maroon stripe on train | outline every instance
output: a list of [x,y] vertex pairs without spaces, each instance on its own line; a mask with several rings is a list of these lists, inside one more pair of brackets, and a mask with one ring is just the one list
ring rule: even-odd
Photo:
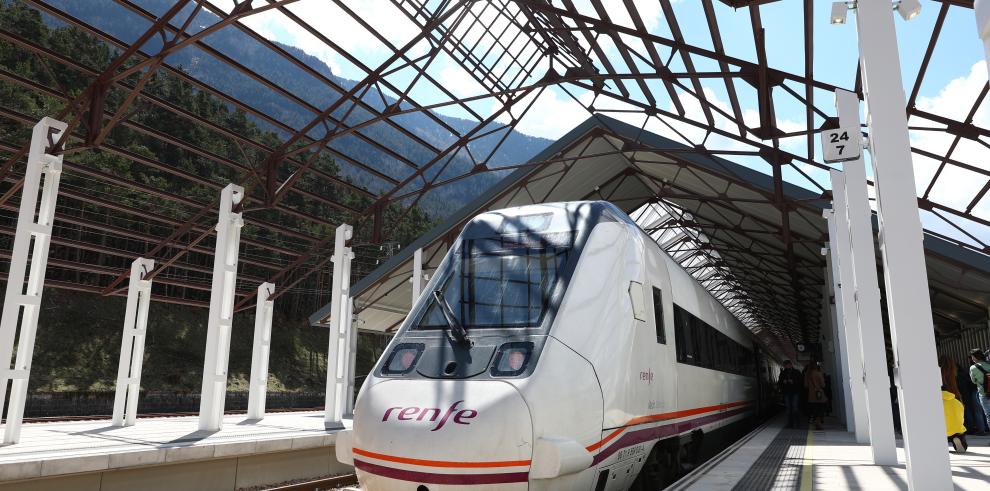
[[354,468],[367,472],[389,478],[418,483],[441,484],[461,484],[470,485],[516,483],[524,483],[528,481],[528,472],[497,473],[481,474],[442,474],[413,471],[383,466],[362,461],[354,458]]
[[752,410],[749,408],[743,407],[694,419],[628,432],[624,434],[615,442],[595,455],[592,466],[598,464],[619,450],[630,446],[649,441],[673,436],[716,421],[734,416]]

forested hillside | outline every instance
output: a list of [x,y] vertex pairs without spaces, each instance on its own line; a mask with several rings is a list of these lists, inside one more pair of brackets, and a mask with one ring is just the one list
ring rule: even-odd
[[[32,391],[67,390],[106,390],[114,385],[125,299],[47,288],[42,305],[30,387]],[[197,202],[211,202],[216,196],[210,189],[188,185],[167,172],[136,164],[128,155],[151,157],[185,172],[219,183],[244,179],[229,168],[162,142],[135,128],[118,126],[105,141],[112,150],[74,152],[65,158],[97,173],[143,183],[154,189]],[[329,271],[324,269],[277,300],[270,366],[270,385],[273,389],[323,391],[327,344],[327,331],[306,325],[306,316],[328,300],[324,287]],[[152,302],[142,388],[154,391],[199,391],[207,316],[205,309]],[[128,229],[167,237],[172,229],[125,212],[110,214],[83,201],[59,196],[55,233],[68,239],[95,244],[114,254],[53,245],[49,256],[68,262],[86,259],[110,268],[127,269],[130,258],[141,256],[151,247],[146,243],[125,238]],[[108,66],[116,51],[75,28],[57,25],[18,1],[0,0],[0,29],[20,37],[31,39],[79,64],[98,71]],[[146,86],[144,91],[246,137],[276,148],[283,136],[176,78],[159,72]],[[261,161],[264,157],[250,148],[235,148],[230,142],[155,106],[145,103],[130,117],[131,122],[169,134],[224,158]],[[0,71],[75,95],[85,88],[91,79],[77,70],[47,61],[0,40]],[[77,172],[65,171],[60,188],[98,196],[123,208],[150,208],[178,220],[186,219],[190,211],[150,194],[130,191]],[[5,111],[28,121],[57,113],[66,101],[42,94],[6,80],[0,80],[0,103]],[[245,216],[244,236],[289,248],[300,248],[299,242],[251,224],[251,217],[260,216],[279,221],[282,226],[320,237],[333,233],[329,228],[262,209]],[[249,371],[253,319],[250,310],[235,315],[235,332],[231,343],[230,378],[232,388],[242,387]],[[345,187],[303,176],[295,186],[362,210],[371,199]],[[390,230],[392,240],[407,245],[439,218],[417,208]],[[16,148],[29,137],[29,128],[11,116],[0,117],[0,158],[9,158],[9,148]],[[295,209],[339,223],[343,218],[339,210],[289,193],[283,200]],[[48,279],[99,284],[96,273],[49,268]],[[117,228],[119,236],[58,222],[57,217],[85,217]],[[354,181],[329,155],[320,154],[313,168]],[[381,340],[361,339],[359,363],[365,370]],[[358,250],[356,276],[374,267],[377,249],[367,253]],[[8,208],[0,211],[0,226],[14,227],[16,214]],[[190,252],[184,260],[212,267],[211,257]],[[107,107],[113,109],[126,95],[110,92]],[[0,250],[10,250],[12,236],[0,235]],[[385,210],[386,217],[396,217],[405,211],[394,205]],[[23,174],[23,162],[14,167],[14,175]],[[2,183],[1,193],[10,188],[9,181]],[[242,255],[254,253],[242,245]],[[5,259],[0,266],[5,271],[9,267]],[[242,271],[251,269],[242,262]]]
[[[169,57],[168,64],[182,68],[197,79],[207,83],[294,128],[301,128],[314,117],[304,105],[321,110],[334,102],[339,95],[314,76],[281,57],[243,32],[231,28],[221,30],[205,38],[208,44],[216,52],[252,70],[286,91],[280,93],[237,71],[200,48],[189,47]],[[133,12],[111,0],[47,0],[53,5],[126,41],[137,39],[150,24]],[[504,176],[504,171],[479,174],[459,183],[434,190],[425,197],[421,205],[430,216],[439,217],[447,215]],[[363,161],[392,176],[405,176],[412,170],[394,157],[352,137],[333,140],[331,147],[346,155],[358,156]],[[532,137],[512,131],[490,160],[493,167],[524,163],[549,144],[549,140]],[[417,165],[428,162],[433,154],[425,148],[383,124],[375,124],[363,132]],[[396,118],[404,128],[442,150],[457,139],[425,114],[411,113]],[[338,76],[322,61],[294,47],[278,44],[321,75],[347,90],[356,83]],[[342,164],[340,171],[362,186],[377,191],[385,184],[369,174]],[[489,155],[502,136],[500,132],[474,142],[470,147],[472,155],[479,159]],[[394,103],[394,99],[372,87],[361,99],[378,111]],[[445,176],[460,175],[475,165],[462,151],[444,171]],[[154,15],[165,13],[174,3],[170,0],[140,0],[133,2]],[[441,117],[446,124],[464,133],[474,127],[473,121],[450,117]],[[198,13],[191,29],[212,24],[218,19],[206,11]],[[366,118],[367,112],[356,110],[347,119],[354,124]],[[179,25],[194,8],[190,4],[173,23]],[[334,116],[342,118],[350,104],[335,111]],[[318,139],[324,130],[320,126],[310,135]],[[278,128],[263,128],[279,134]]]

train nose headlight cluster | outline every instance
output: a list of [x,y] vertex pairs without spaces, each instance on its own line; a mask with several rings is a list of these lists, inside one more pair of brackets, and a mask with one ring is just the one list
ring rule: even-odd
[[421,343],[402,343],[396,346],[383,366],[382,373],[386,375],[404,375],[409,373],[414,369],[420,358],[426,346]]
[[501,345],[491,369],[492,376],[503,377],[511,377],[520,375],[526,371],[534,346],[532,342],[510,342]]

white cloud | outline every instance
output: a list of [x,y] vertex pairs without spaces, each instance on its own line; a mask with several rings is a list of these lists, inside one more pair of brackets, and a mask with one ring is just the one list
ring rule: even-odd
[[[343,50],[360,58],[365,65],[375,67],[392,53],[382,41],[333,2],[322,0],[302,0],[285,7]],[[325,43],[276,9],[245,17],[241,22],[267,38],[297,47],[327,63],[335,73],[355,79],[364,75]],[[395,47],[400,48],[413,39],[421,30],[389,0],[345,0],[341,2],[358,17],[366,22]],[[424,42],[415,45],[410,55],[417,56],[426,52],[429,46]],[[222,9],[229,11],[233,4],[230,0],[220,0],[215,3]]]
[[[987,82],[986,61],[980,61],[972,66],[968,74],[952,80],[935,96],[918,98],[917,107],[924,111],[940,115],[960,122],[965,120],[977,96]],[[938,178],[929,198],[941,204],[963,211],[987,181],[983,175],[948,164]],[[951,134],[941,131],[911,131],[911,146],[939,155],[945,155],[955,137]],[[978,143],[963,139],[957,146],[950,157],[954,160],[984,169],[990,168],[990,150]],[[938,167],[937,160],[915,154],[914,158],[916,182],[919,196],[925,192]],[[990,104],[984,103],[974,115],[973,125],[990,129]],[[990,202],[985,198],[973,209],[975,214],[990,218]],[[911,125],[930,127],[934,125],[926,120],[912,117]]]
[[[542,92],[534,103],[532,95],[517,102],[513,106],[510,112],[513,117],[521,118],[515,129],[528,135],[554,139],[558,138],[591,116],[585,108],[565,93],[560,92],[556,89],[550,88]],[[504,114],[497,119],[506,125],[511,119],[508,114]],[[529,109],[525,110],[531,102],[534,104]],[[582,100],[587,96],[579,96]]]

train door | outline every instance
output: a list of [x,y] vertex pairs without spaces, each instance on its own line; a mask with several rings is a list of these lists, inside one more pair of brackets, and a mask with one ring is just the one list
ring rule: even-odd
[[673,298],[665,258],[650,247],[646,252],[647,275],[649,279],[648,293],[649,311],[648,333],[644,343],[649,351],[649,356],[655,371],[654,382],[651,387],[650,414],[670,413],[677,409],[676,395],[677,377],[673,327]]

